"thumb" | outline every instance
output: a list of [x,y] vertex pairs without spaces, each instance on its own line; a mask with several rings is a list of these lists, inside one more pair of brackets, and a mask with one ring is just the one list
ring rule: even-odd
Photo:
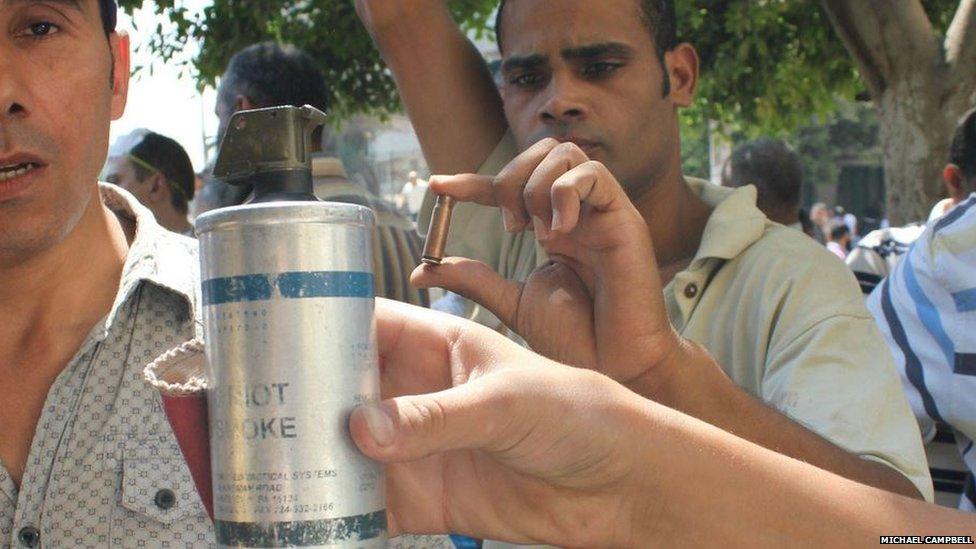
[[405,462],[415,460],[446,451],[468,449],[488,449],[498,432],[498,414],[493,412],[495,406],[469,385],[464,385],[432,394],[400,397],[384,401],[377,405],[361,406],[354,410],[350,419],[350,430],[355,443],[366,456],[381,462]]
[[422,265],[416,268],[411,276],[411,282],[415,287],[422,288],[438,287],[451,291],[471,300],[488,309],[503,323],[514,330],[517,311],[523,285],[502,277],[484,263],[464,258],[453,257],[444,259],[440,265]]

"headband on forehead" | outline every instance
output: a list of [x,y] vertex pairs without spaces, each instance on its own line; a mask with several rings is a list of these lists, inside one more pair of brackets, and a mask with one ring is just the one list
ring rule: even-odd
[[115,30],[117,23],[117,6],[115,0],[99,0],[101,15],[104,29],[107,33]]

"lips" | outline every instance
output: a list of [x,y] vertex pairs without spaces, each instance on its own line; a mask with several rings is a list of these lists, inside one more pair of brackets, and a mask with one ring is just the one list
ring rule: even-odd
[[28,154],[14,154],[0,157],[0,201],[5,201],[16,197],[27,191],[36,179],[36,175],[46,168],[46,164],[38,157]]
[[561,138],[556,138],[560,141],[566,143],[572,143],[576,145],[581,149],[589,156],[596,152],[601,147],[600,143],[577,137],[565,137]]
[[4,165],[0,165],[0,183],[11,180],[15,178],[26,174],[40,167],[40,164],[29,162],[24,163]]

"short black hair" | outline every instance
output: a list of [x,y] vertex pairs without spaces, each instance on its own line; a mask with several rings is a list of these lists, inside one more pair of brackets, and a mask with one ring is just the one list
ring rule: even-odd
[[[323,74],[309,54],[293,45],[267,41],[246,47],[233,55],[222,78],[219,100],[229,107],[237,95],[244,95],[258,108],[289,105],[298,107],[310,105],[324,112],[328,111],[330,95]],[[321,140],[321,128],[313,134],[313,143]]]
[[830,236],[831,241],[836,241],[850,234],[850,229],[844,221],[840,219],[835,219],[831,221],[829,228]]
[[101,19],[104,31],[106,35],[110,34],[116,30],[117,22],[117,6],[115,0],[98,0]]
[[170,186],[171,202],[174,208],[181,213],[186,213],[188,209],[188,204],[194,197],[196,175],[189,157],[183,147],[173,139],[153,132],[149,132],[127,153],[132,157],[136,157],[138,161],[133,162],[136,178],[141,182],[154,174],[146,165],[150,166],[157,171],[165,176]]
[[976,153],[976,108],[966,113],[959,121],[955,130],[951,146],[949,162],[959,167],[970,190],[976,190]]
[[[664,89],[662,94],[666,97],[670,92],[670,82],[665,63],[665,53],[670,51],[678,45],[675,0],[633,0],[639,3],[643,21],[653,39],[661,66],[664,71]],[[508,0],[501,0],[496,14],[495,25],[496,42],[500,53],[503,53],[503,45],[501,28],[502,14]]]
[[798,154],[783,141],[764,138],[743,144],[735,149],[730,158],[726,184],[731,187],[739,187],[752,184],[756,186],[758,193],[757,206],[763,211],[788,207],[800,207],[803,176],[802,162]]

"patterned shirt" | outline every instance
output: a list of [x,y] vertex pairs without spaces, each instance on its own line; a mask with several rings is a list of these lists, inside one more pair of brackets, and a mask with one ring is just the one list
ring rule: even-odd
[[105,184],[100,189],[103,202],[119,217],[135,221],[137,230],[124,266],[117,297],[108,315],[94,327],[79,350],[50,388],[36,429],[19,491],[0,464],[0,547],[81,547],[196,546],[209,544],[214,535],[173,434],[162,411],[158,394],[142,380],[142,367],[160,353],[194,335],[194,311],[196,280],[196,246],[191,239],[165,231],[154,220],[152,214],[125,191]]
[[[870,296],[868,304],[894,353],[906,393],[926,439],[934,438],[937,423],[948,425],[954,433],[958,450],[970,472],[976,472],[976,451],[972,448],[976,435],[976,193],[944,217],[932,223],[890,275]],[[959,508],[976,512],[976,487],[971,475]]]
[[[118,217],[135,221],[136,232],[123,269],[118,294],[108,315],[92,330],[73,359],[50,387],[35,433],[19,491],[0,463],[0,547],[208,547],[214,544],[214,532],[161,404],[160,394],[143,380],[143,367],[159,355],[200,333],[195,316],[199,285],[196,241],[161,229],[149,211],[124,190],[103,183],[100,188],[102,200]],[[436,538],[400,538],[390,545],[404,547],[451,547],[446,537]]]

